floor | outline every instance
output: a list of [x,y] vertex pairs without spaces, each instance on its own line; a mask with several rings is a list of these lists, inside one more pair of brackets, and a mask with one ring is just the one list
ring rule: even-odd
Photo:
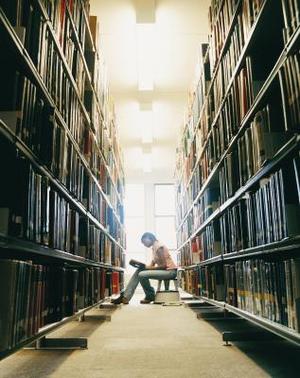
[[[95,309],[89,312],[85,322],[72,322],[52,334],[53,336],[88,337],[88,350],[66,351],[47,351],[23,350],[0,362],[0,378],[54,377],[75,378],[95,377],[133,378],[206,377],[243,377],[297,377],[300,370],[300,348],[285,341],[239,342],[227,347],[222,343],[219,323],[196,317],[197,310],[183,306],[139,305],[140,295],[136,295],[130,305],[117,306],[113,309]],[[111,315],[111,321],[99,320],[99,314]]]

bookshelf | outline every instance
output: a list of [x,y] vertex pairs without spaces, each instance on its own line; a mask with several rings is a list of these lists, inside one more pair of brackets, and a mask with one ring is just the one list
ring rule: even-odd
[[2,278],[0,344],[0,358],[6,357],[21,348],[43,338],[55,329],[76,318],[82,317],[85,312],[103,302],[106,298],[123,290],[126,243],[123,203],[124,193],[124,173],[113,104],[98,39],[98,19],[89,15],[89,2],[82,0],[57,1],[39,0],[35,2],[15,0],[0,2],[0,65],[1,69],[0,118],[1,172],[5,180],[0,189],[0,267]]
[[217,306],[233,312],[289,340],[300,344],[300,321],[299,300],[300,296],[299,245],[300,230],[297,220],[300,214],[299,169],[299,60],[300,33],[299,22],[299,4],[297,0],[289,2],[281,1],[276,3],[266,0],[212,1],[209,13],[209,43],[202,45],[199,54],[200,73],[189,97],[188,110],[182,138],[177,150],[177,227],[178,259],[181,285],[184,290]]

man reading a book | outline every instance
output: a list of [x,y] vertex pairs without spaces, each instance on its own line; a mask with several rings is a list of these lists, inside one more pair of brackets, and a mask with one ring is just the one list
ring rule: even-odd
[[139,302],[146,305],[155,300],[155,290],[150,283],[150,279],[161,280],[170,280],[176,278],[177,272],[176,266],[172,259],[167,247],[158,241],[153,233],[147,232],[142,235],[141,240],[144,246],[148,248],[152,247],[152,258],[151,263],[147,265],[137,262],[131,264],[137,267],[137,269],[131,278],[124,292],[117,298],[111,301],[115,304],[123,303],[124,304],[128,304],[134,293],[137,286],[140,283],[145,293],[145,298]]

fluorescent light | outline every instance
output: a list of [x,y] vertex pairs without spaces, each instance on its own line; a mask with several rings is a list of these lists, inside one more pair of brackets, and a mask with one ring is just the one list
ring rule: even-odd
[[141,91],[150,91],[154,89],[154,72],[153,74],[154,66],[154,46],[153,35],[154,23],[137,23],[137,41],[138,79],[138,89]]
[[152,153],[150,152],[144,152],[142,156],[143,156],[143,171],[144,173],[148,173],[152,172]]

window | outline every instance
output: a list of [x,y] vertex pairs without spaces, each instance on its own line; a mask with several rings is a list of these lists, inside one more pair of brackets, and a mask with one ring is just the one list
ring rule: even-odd
[[173,184],[155,184],[155,226],[156,232],[158,239],[168,246],[169,249],[172,250],[176,249],[176,243],[175,220],[175,190]]

